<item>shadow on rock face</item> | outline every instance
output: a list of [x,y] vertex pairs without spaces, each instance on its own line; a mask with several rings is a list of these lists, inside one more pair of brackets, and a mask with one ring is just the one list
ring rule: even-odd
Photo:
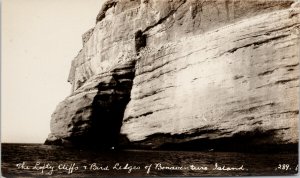
[[120,131],[123,119],[123,115],[126,107],[130,99],[130,94],[135,73],[135,62],[130,62],[118,66],[98,78],[89,81],[83,86],[62,102],[61,102],[52,116],[51,125],[52,134],[49,135],[45,143],[49,145],[62,145],[66,147],[94,148],[101,149],[108,149],[118,146]]
[[88,147],[92,147],[108,149],[112,147],[117,147],[118,145],[124,112],[127,105],[130,99],[130,94],[132,86],[134,75],[134,64],[130,64],[132,65],[127,65],[117,68],[112,71],[112,77],[109,83],[100,83],[97,87],[98,93],[94,99],[92,106],[93,109],[91,117],[91,127],[89,133],[85,136],[78,140],[80,145],[87,145]]
[[[196,138],[202,135],[211,134],[218,132],[218,130],[197,131],[193,133],[185,134],[176,134],[172,135],[170,134],[158,133],[150,136],[146,139],[141,142],[130,143],[132,144],[126,146],[129,148],[133,148],[137,149],[140,148],[144,149],[165,150],[174,150],[197,151],[215,151],[250,152],[258,153],[273,152],[297,152],[298,148],[298,144],[294,144],[268,143],[268,140],[274,141],[277,130],[273,130],[263,131],[259,129],[255,129],[257,130],[246,132],[241,132],[237,133],[230,137],[216,138],[217,139],[207,138]],[[261,142],[261,140],[266,140],[266,142]]]

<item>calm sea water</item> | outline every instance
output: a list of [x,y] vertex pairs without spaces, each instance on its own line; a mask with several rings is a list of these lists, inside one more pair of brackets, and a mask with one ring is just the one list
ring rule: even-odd
[[8,177],[44,177],[48,176],[55,177],[77,177],[138,176],[238,176],[261,175],[285,175],[296,174],[298,171],[298,154],[291,153],[263,154],[228,152],[196,152],[174,151],[153,151],[137,150],[115,151],[93,151],[70,149],[54,146],[35,144],[2,144],[2,160],[1,165],[2,175]]

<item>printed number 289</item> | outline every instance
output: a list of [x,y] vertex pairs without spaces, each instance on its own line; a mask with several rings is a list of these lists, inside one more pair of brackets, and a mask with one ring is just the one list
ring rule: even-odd
[[288,164],[279,164],[277,168],[277,170],[290,170],[290,165]]

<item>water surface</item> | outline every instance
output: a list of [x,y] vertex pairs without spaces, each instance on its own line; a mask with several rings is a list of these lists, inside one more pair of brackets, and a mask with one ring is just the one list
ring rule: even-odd
[[7,177],[11,177],[15,176],[20,177],[43,177],[47,176],[56,177],[68,177],[131,176],[228,176],[273,175],[288,175],[297,173],[298,157],[298,153],[271,153],[273,154],[262,153],[218,152],[209,151],[205,152],[169,151],[126,150],[122,151],[95,151],[82,150],[37,144],[2,144],[2,162],[1,164],[2,174]]

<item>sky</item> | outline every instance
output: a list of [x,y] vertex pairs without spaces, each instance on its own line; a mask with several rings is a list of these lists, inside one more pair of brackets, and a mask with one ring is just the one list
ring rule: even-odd
[[95,25],[95,20],[104,0],[2,0],[1,21],[1,104],[1,142],[10,143],[43,143],[50,132],[50,123],[51,115],[59,102],[60,102],[70,94],[71,86],[67,81],[69,70],[71,65],[71,61],[82,47],[81,35]]

